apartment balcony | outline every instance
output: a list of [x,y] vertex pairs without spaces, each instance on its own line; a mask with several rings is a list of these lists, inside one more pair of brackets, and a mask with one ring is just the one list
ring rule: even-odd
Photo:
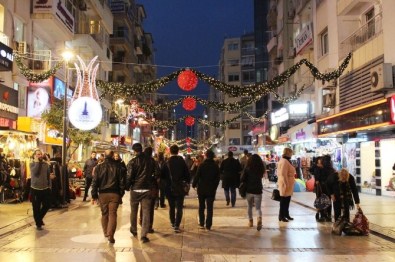
[[63,3],[59,2],[56,6],[48,5],[42,6],[38,5],[34,5],[33,10],[31,17],[33,21],[33,31],[37,25],[37,28],[45,28],[45,32],[49,35],[56,36],[57,41],[61,42],[68,41],[72,39],[75,31],[75,21],[73,16],[67,9]]
[[100,38],[100,36],[93,34],[92,35],[88,34],[76,34],[73,40],[71,41],[74,49],[79,51],[79,53],[91,53],[99,56],[99,60],[102,61],[101,66],[105,71],[111,71],[112,69],[112,54],[108,47],[105,45],[99,45],[99,43],[98,38]]
[[272,36],[269,41],[267,45],[267,50],[269,54],[277,45],[278,43],[278,40],[275,34],[272,34]]
[[[354,33],[341,42],[339,48],[339,58],[342,59],[350,52],[354,52],[372,41],[374,41],[378,36],[382,35],[383,30],[382,29],[382,12],[370,20],[365,24],[361,27],[357,29]],[[376,44],[375,47],[379,48]]]
[[127,63],[124,57],[114,57],[113,60],[113,71],[117,71],[121,72],[126,75],[128,75],[132,74],[133,70],[133,66]]
[[106,29],[106,31],[110,34],[114,33],[113,32],[113,15],[111,11],[111,10],[107,4],[107,1],[101,0],[86,0],[87,7],[88,7],[86,12],[89,18],[90,17],[95,17],[99,16],[102,24]]
[[370,6],[376,2],[378,2],[375,0],[337,0],[337,14],[340,16],[352,16],[359,15]]
[[120,45],[122,46],[130,52],[134,51],[134,47],[132,39],[128,31],[129,30],[114,30],[112,35],[110,37],[110,41],[112,45]]

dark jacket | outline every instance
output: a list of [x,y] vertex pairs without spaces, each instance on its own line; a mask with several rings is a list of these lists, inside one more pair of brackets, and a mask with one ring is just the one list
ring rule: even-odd
[[220,168],[221,175],[222,181],[222,187],[225,188],[231,187],[232,188],[238,188],[240,183],[240,173],[242,169],[240,162],[232,157],[228,158],[222,161]]
[[159,177],[159,168],[157,164],[153,158],[147,158],[142,152],[134,158],[130,160],[127,166],[127,170],[126,189],[129,190],[151,190],[154,186],[153,182],[155,181],[155,178]]
[[95,158],[88,158],[90,159],[86,160],[83,170],[84,175],[88,178],[92,178],[92,173],[93,169],[97,164],[97,159]]
[[255,194],[262,194],[263,186],[262,182],[263,174],[264,173],[259,174],[256,170],[250,170],[249,168],[245,168],[241,177],[240,181],[246,183],[246,193]]
[[93,177],[92,186],[92,190],[91,194],[93,199],[98,199],[98,194],[103,193],[114,193],[118,194],[122,196],[124,195],[125,187],[125,175],[117,163],[111,158],[105,158],[104,162],[97,165],[95,169],[95,173]]
[[213,159],[207,159],[201,163],[198,168],[192,184],[193,188],[197,187],[197,191],[198,195],[207,196],[215,196],[216,192],[220,179],[220,171],[218,166]]
[[165,191],[168,196],[170,194],[175,196],[177,195],[173,193],[171,189],[174,183],[173,187],[177,188],[178,189],[173,191],[182,192],[183,190],[182,189],[183,185],[182,181],[189,183],[190,183],[190,173],[186,164],[184,160],[181,156],[171,156],[167,162],[164,166],[162,172],[162,179],[165,181],[166,185]]
[[[341,199],[341,187],[343,188],[342,191],[345,192],[347,182],[340,182],[339,180],[338,173],[334,173],[328,178],[327,182],[327,186],[328,194],[331,195],[335,195],[335,199],[337,200]],[[350,187],[350,188],[355,204],[359,204],[360,202],[358,191],[354,177],[353,177],[350,173],[348,182]]]

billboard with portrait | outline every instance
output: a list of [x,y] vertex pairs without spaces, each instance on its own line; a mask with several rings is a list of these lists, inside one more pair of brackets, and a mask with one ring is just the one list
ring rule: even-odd
[[43,82],[37,83],[29,83],[27,95],[27,99],[28,103],[27,108],[27,116],[36,118],[40,118],[42,113],[50,108],[51,103],[51,99],[52,93],[51,95],[53,84],[53,78],[51,77]]
[[[55,77],[54,79],[53,90],[53,94],[54,98],[61,100],[62,100],[64,95],[64,91],[66,86],[65,82],[64,82],[58,78]],[[73,90],[69,88],[67,88],[67,98],[70,99],[72,98],[73,94]]]

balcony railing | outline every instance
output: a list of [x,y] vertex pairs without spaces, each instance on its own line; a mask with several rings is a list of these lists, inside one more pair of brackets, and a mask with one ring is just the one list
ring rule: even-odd
[[345,57],[348,53],[356,50],[369,41],[377,36],[382,33],[382,13],[380,13],[374,17],[361,27],[355,31],[352,35],[348,37],[343,41],[340,44],[339,58],[341,59]]

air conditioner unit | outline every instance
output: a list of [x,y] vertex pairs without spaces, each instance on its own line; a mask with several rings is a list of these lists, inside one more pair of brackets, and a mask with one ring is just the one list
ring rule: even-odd
[[19,54],[26,54],[27,50],[27,45],[25,41],[20,41],[22,42],[17,42],[17,50]]
[[371,91],[374,92],[380,92],[387,89],[392,89],[393,87],[393,77],[392,64],[388,63],[382,63],[370,69]]
[[323,95],[323,107],[326,108],[333,108],[335,105],[335,94],[333,93],[330,93]]

